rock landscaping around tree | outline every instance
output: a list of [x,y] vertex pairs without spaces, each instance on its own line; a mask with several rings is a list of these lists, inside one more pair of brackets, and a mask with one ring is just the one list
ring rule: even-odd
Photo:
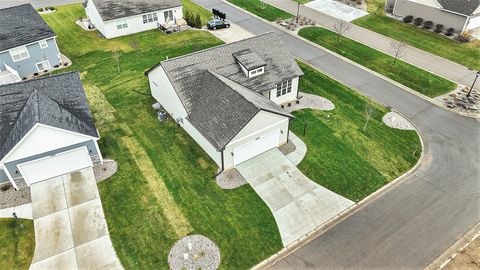
[[302,16],[299,16],[298,21],[298,23],[295,17],[290,19],[282,20],[277,21],[278,24],[283,27],[289,30],[296,32],[300,29],[305,26],[309,26],[314,25],[317,23],[315,21]]
[[480,102],[480,93],[476,89],[472,89],[469,97],[468,94],[471,88],[464,86],[460,86],[454,91],[445,95],[440,96],[435,98],[435,100],[442,102],[447,108],[461,112],[472,114],[480,114],[479,108]]
[[386,125],[392,128],[403,130],[415,130],[415,128],[409,121],[399,114],[395,112],[390,112],[386,114],[385,114],[382,120]]
[[199,235],[191,235],[183,238],[176,242],[170,252],[168,258],[168,262],[171,270],[196,269],[206,269],[213,270],[217,269],[220,264],[221,258],[220,251],[216,244],[205,236]]

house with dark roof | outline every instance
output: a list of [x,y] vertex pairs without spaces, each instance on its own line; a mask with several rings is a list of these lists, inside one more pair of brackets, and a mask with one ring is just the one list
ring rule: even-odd
[[226,170],[275,147],[280,146],[288,141],[289,121],[294,117],[280,105],[295,102],[298,97],[298,82],[303,73],[293,57],[286,48],[276,33],[267,33],[233,43],[223,45],[163,61],[146,72],[149,80],[152,95],[170,115],[205,151],[219,166],[222,170]]
[[445,28],[454,28],[458,32],[462,33],[467,31],[471,31],[480,28],[480,0],[389,0],[385,3],[393,8],[393,15],[401,17],[404,17],[409,15],[422,18],[426,21],[431,21],[437,24],[441,24],[445,26]]
[[86,13],[90,23],[96,27],[107,39],[123,36],[158,28],[158,24],[163,24],[174,23],[179,19],[183,18],[182,4],[180,0],[86,0],[84,3]]
[[97,143],[99,137],[78,72],[71,72],[0,86],[0,183],[10,181],[15,188],[26,186],[51,178],[93,166],[93,162],[102,162],[102,156]]
[[21,81],[20,80],[36,73],[46,72],[61,64],[61,55],[56,42],[56,35],[53,31],[36,11],[31,4],[26,4],[8,8],[0,9],[0,85]]

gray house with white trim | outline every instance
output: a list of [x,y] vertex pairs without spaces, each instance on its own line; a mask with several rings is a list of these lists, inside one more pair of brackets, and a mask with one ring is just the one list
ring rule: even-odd
[[410,15],[423,18],[426,21],[431,21],[437,24],[443,24],[447,28],[453,27],[458,32],[465,32],[480,28],[480,0],[387,0],[386,5],[393,6],[393,15],[403,17]]
[[298,84],[302,71],[277,34],[272,32],[178,57],[163,61],[146,72],[149,79],[152,96],[157,100],[170,115],[205,151],[222,170],[228,170],[247,160],[273,148],[283,145],[288,141],[289,121],[294,117],[280,106],[298,100]]
[[61,64],[61,55],[56,42],[56,35],[53,31],[30,4],[26,4],[3,9],[0,9],[0,85],[20,81],[21,79],[34,74],[48,71]]
[[16,188],[33,184],[45,180],[93,166],[94,162],[102,162],[102,156],[97,143],[99,138],[78,71],[61,74],[0,86],[0,183],[9,182]]

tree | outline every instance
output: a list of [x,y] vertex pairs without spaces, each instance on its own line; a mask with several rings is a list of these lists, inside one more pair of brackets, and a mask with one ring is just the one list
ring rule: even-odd
[[351,27],[349,23],[343,20],[339,19],[334,25],[333,27],[335,32],[337,33],[337,41],[339,41],[341,36],[343,36],[343,34],[347,32],[350,28]]
[[200,15],[198,12],[195,16],[194,21],[194,27],[200,29],[202,28],[202,24]]
[[112,56],[116,63],[118,71],[119,74],[120,72],[120,68],[119,61],[120,55],[121,55],[119,50],[117,49],[119,48],[114,48],[114,50],[112,52]]
[[397,60],[398,59],[406,55],[404,49],[405,51],[406,44],[404,41],[400,40],[393,40],[390,45],[394,53],[394,59],[393,64],[394,66]]
[[373,115],[374,109],[370,101],[368,100],[365,105],[365,110],[364,112],[366,120],[365,124],[363,128],[364,133],[366,129],[370,119],[371,119],[372,115]]

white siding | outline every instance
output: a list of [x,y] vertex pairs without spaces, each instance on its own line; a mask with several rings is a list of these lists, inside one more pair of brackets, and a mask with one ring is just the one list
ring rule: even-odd
[[95,27],[105,36],[106,36],[104,23],[101,17],[92,0],[88,0],[87,4],[87,8],[86,6],[85,10],[88,18]]
[[6,157],[4,163],[32,156],[57,149],[69,146],[75,144],[87,141],[92,139],[92,137],[55,128],[39,124],[37,124],[31,131]]
[[[128,27],[124,29],[117,29],[116,20],[113,20],[104,22],[105,31],[104,36],[108,39],[132,34],[150,30],[157,28],[157,22],[151,22],[144,24],[143,23],[142,15],[135,16],[123,18],[127,20]],[[158,23],[165,23],[164,11],[171,10],[173,11],[173,16],[177,19],[183,18],[182,10],[182,6],[175,8],[153,12],[145,13],[148,14],[153,13],[157,13]]]
[[470,30],[480,27],[480,15],[479,15],[475,17],[472,17],[470,18],[467,26],[467,30]]
[[292,91],[289,93],[285,95],[281,96],[277,98],[276,95],[277,90],[276,88],[270,91],[270,99],[277,104],[283,104],[288,102],[295,101],[297,98],[298,91],[299,77],[295,77],[297,78],[292,79]]
[[175,120],[181,119],[180,124],[185,130],[220,167],[221,165],[221,153],[216,150],[200,133],[197,129],[186,120],[187,113],[162,67],[160,66],[151,71],[148,75],[152,96],[156,99]]
[[225,148],[224,153],[224,169],[226,170],[234,167],[234,159],[232,154],[234,150],[234,148],[243,144],[250,142],[256,138],[270,133],[276,130],[281,130],[279,146],[287,142],[288,136],[289,119],[288,117],[264,111],[260,111],[232,140]]

